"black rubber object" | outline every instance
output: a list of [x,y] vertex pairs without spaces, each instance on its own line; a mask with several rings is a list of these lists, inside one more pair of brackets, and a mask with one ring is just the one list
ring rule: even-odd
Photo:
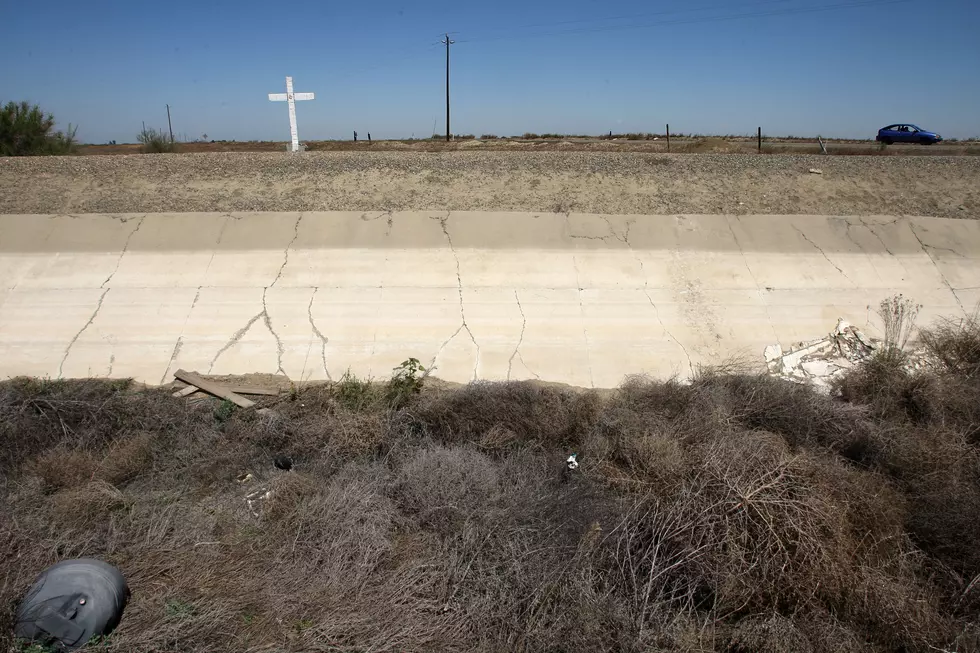
[[119,624],[130,593],[124,578],[118,569],[100,560],[86,558],[59,562],[42,572],[27,593],[17,610],[15,632],[17,637],[71,650],[85,646],[93,637],[107,635]]

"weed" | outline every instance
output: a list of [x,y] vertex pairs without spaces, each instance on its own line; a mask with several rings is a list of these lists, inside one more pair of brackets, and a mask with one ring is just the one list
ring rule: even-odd
[[184,619],[192,616],[196,613],[196,608],[192,603],[176,599],[169,599],[164,603],[166,617],[177,619]]
[[393,369],[393,373],[386,385],[386,397],[391,407],[396,409],[402,407],[412,396],[421,393],[425,380],[432,371],[422,365],[417,358],[409,358]]
[[888,355],[895,355],[905,350],[906,345],[915,327],[915,323],[921,306],[900,294],[881,301],[877,313],[882,320],[884,333],[883,342]]
[[24,640],[18,640],[12,649],[12,653],[60,653],[61,648],[54,644],[46,644],[41,642]]
[[158,130],[144,128],[137,136],[137,140],[142,146],[143,153],[172,153],[177,151],[178,147],[176,142],[167,135],[162,129]]
[[221,423],[228,421],[235,412],[237,407],[234,403],[228,400],[222,400],[214,410],[213,415],[216,422]]
[[368,407],[373,401],[374,392],[370,381],[359,379],[348,369],[334,387],[335,394],[340,404],[348,410],[358,412]]

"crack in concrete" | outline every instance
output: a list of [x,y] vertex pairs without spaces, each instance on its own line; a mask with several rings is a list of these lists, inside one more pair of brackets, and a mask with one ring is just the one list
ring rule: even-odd
[[768,321],[774,337],[774,342],[779,342],[779,338],[774,326],[769,309],[768,303],[765,298],[763,290],[750,266],[742,245],[737,237],[730,220],[726,218],[726,223],[729,227],[733,240],[737,246],[743,259],[743,263],[747,271],[755,284],[766,313]]
[[959,306],[964,315],[969,315],[957,293],[948,280],[945,275],[939,267],[937,262],[930,251],[928,246],[924,243],[914,228],[913,224],[910,220],[908,224],[910,231],[919,243],[922,250],[932,262],[942,281],[951,293]]
[[[269,287],[273,287],[279,280],[289,260],[289,250],[298,238],[298,232],[300,224],[303,218],[303,213],[300,213],[294,225],[294,233],[293,237],[284,249],[284,259],[279,269],[275,278],[272,282]],[[263,295],[263,303],[264,301],[264,293]]]
[[113,270],[103,282],[99,288],[105,288],[106,286],[118,270],[123,258],[127,252],[131,240],[140,229],[146,217],[144,214],[139,220],[135,228],[128,236],[126,240]]
[[71,340],[65,349],[62,359],[59,365],[58,378],[62,378],[63,372],[63,367],[69,355],[72,348],[82,334],[91,325],[101,309],[105,297],[111,289],[105,289],[99,298],[95,309],[87,321],[75,335]]
[[[860,222],[879,242],[887,253],[892,256],[896,255],[889,249],[887,245],[881,237],[875,230],[874,225],[866,223],[864,217],[860,218]],[[898,220],[886,223],[878,223],[881,224],[894,224]]]
[[509,381],[511,378],[513,362],[515,357],[520,358],[521,362],[528,371],[537,378],[540,379],[538,375],[528,368],[519,352],[520,346],[522,345],[527,322],[526,315],[524,314],[517,290],[514,290],[515,299],[522,317],[522,327],[518,342],[508,362],[508,370],[506,379]]
[[644,287],[643,291],[654,311],[658,321],[666,334],[672,340],[682,349],[688,361],[689,366],[689,370],[692,376],[694,375],[693,361],[689,352],[685,345],[671,333],[664,323],[660,315],[659,310],[649,294],[648,289]]
[[845,231],[845,237],[857,247],[859,251],[864,252],[862,245],[855,240],[851,233],[851,228],[859,225],[852,224],[848,219],[844,219]]
[[328,380],[333,381],[329,372],[326,359],[325,351],[329,340],[319,329],[315,323],[312,313],[312,306],[319,288],[315,286],[308,306],[308,316],[309,322],[314,334],[321,340],[321,358],[324,371]]
[[376,216],[373,217],[369,217],[367,212],[361,214],[360,220],[366,222],[371,222],[379,220],[382,218],[386,218],[386,228],[385,237],[390,236],[393,225],[393,218],[394,208],[386,208]]
[[572,233],[572,226],[570,220],[570,213],[563,213],[569,238],[576,240],[580,239],[585,240],[597,240],[606,243],[608,238],[613,238],[617,240],[621,240],[617,234],[616,234],[608,220],[603,216],[598,216],[605,221],[610,231],[610,234],[605,236],[591,236]]
[[167,377],[174,364],[183,344],[183,329],[185,328],[190,316],[200,297],[202,286],[198,286],[196,293],[184,322],[181,333],[179,336],[167,366],[161,378],[159,385],[164,385]]
[[235,332],[225,345],[218,351],[210,363],[208,369],[208,375],[212,371],[219,357],[225,352],[241,340],[241,339],[254,323],[264,316],[268,319],[267,313],[265,307],[265,294],[267,288],[263,290],[263,310],[251,317],[243,327]]
[[625,233],[621,235],[617,233],[608,217],[602,215],[598,216],[607,224],[611,237],[631,247],[629,240],[629,235],[632,225],[637,221],[634,219],[627,220],[625,224],[626,226]]
[[262,299],[263,310],[261,314],[265,325],[276,341],[277,351],[277,372],[280,372],[288,378],[288,375],[282,367],[282,361],[284,353],[284,346],[280,337],[273,327],[272,322],[267,309],[266,296],[269,287],[264,289]]
[[854,282],[845,274],[841,268],[830,259],[821,247],[820,247],[807,236],[800,228],[795,225],[792,225],[795,230],[800,234],[802,238],[817,250],[842,276],[854,285]]
[[[683,343],[676,338],[666,327],[659,313],[659,309],[653,301],[649,293],[649,281],[645,273],[645,267],[643,261],[637,253],[629,241],[629,231],[635,220],[631,220],[627,222],[627,229],[622,241],[627,245],[628,249],[640,267],[643,277],[643,286],[642,290],[648,301],[653,308],[658,321],[666,335],[679,346],[684,353],[688,361],[690,371],[693,376],[694,372],[693,363],[689,352]],[[730,223],[728,228],[732,229]]]
[[576,257],[572,254],[573,269],[574,269],[576,281],[576,287],[578,291],[578,297],[580,309],[580,316],[583,321],[583,335],[585,340],[588,368],[589,366],[590,383],[591,387],[595,388],[594,377],[591,362],[591,348],[587,328],[585,325],[585,319],[584,304],[582,296],[582,289]]
[[910,220],[909,225],[910,229],[915,236],[923,250],[927,248],[932,250],[945,251],[949,252],[958,257],[963,258],[967,257],[951,248],[925,244],[915,229],[914,225]]
[[461,326],[452,336],[441,345],[436,355],[433,359],[432,364],[434,365],[436,359],[443,350],[461,330],[465,329],[476,349],[475,361],[472,380],[477,381],[480,357],[480,347],[475,338],[466,320],[465,314],[459,258],[455,248],[447,225],[451,212],[447,211],[446,216],[431,216],[430,218],[438,221],[447,240],[454,258],[456,267],[457,288],[458,292],[461,321]]

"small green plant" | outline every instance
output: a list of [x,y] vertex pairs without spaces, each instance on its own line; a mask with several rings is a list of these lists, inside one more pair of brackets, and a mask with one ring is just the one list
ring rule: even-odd
[[217,422],[222,423],[226,422],[232,415],[235,411],[236,407],[235,404],[227,400],[223,400],[214,410],[214,417]]
[[52,644],[47,644],[42,642],[20,639],[16,641],[16,646],[12,650],[18,653],[55,653],[60,650]]
[[314,623],[311,619],[302,619],[297,621],[295,625],[296,631],[300,633],[313,627]]
[[78,127],[74,128],[69,124],[66,132],[54,131],[55,121],[52,113],[45,114],[38,105],[31,105],[26,102],[9,102],[0,109],[0,156],[66,155],[72,153],[76,147],[75,134]]
[[176,618],[185,618],[193,615],[196,611],[195,606],[191,603],[179,600],[180,599],[168,599],[165,604],[165,610],[167,617]]
[[402,406],[408,398],[421,392],[425,380],[432,371],[421,364],[419,360],[413,357],[408,359],[393,369],[393,374],[386,387],[386,397],[393,407],[397,408]]
[[158,130],[145,128],[137,136],[138,142],[142,144],[142,151],[145,153],[172,153],[177,151],[177,144],[162,129]]
[[359,411],[370,405],[372,397],[372,390],[370,381],[363,380],[358,378],[348,369],[341,378],[335,387],[335,395],[342,406],[352,411]]

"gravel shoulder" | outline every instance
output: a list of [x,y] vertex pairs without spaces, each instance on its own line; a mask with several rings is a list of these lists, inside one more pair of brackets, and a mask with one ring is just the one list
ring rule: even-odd
[[741,214],[902,215],[980,218],[980,157],[829,157],[798,155],[687,154],[683,155],[588,152],[454,152],[443,153],[387,152],[225,153],[23,158],[0,159],[0,213],[110,213],[184,211],[410,210],[505,210],[631,214],[712,213]]

